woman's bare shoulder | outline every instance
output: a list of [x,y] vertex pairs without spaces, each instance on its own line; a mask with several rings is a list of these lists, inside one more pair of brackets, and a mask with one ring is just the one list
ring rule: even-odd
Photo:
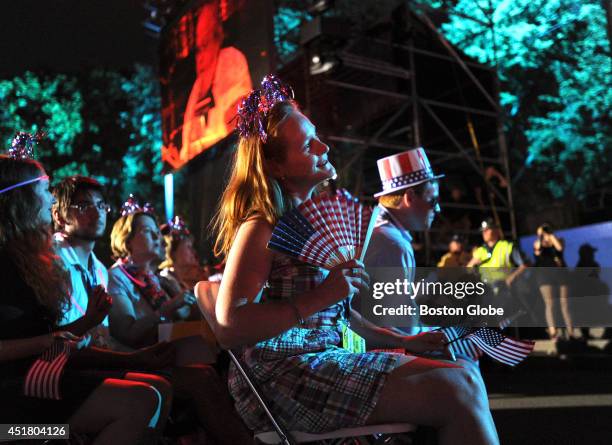
[[266,243],[270,239],[273,229],[272,225],[262,217],[258,216],[251,216],[241,224],[237,232],[236,239],[253,238],[260,241],[264,239]]

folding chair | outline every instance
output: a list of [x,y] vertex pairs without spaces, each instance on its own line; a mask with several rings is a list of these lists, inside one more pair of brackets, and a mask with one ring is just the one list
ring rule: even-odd
[[[242,364],[240,359],[229,349],[226,350],[231,360],[247,383],[273,426],[273,431],[255,433],[255,439],[265,444],[276,444],[291,445],[310,442],[331,443],[340,439],[348,439],[369,436],[375,436],[375,443],[388,443],[382,435],[414,432],[417,426],[406,423],[398,423],[371,425],[351,428],[344,428],[322,434],[314,434],[297,431],[288,431],[284,425],[276,418],[270,409],[263,393],[259,388],[257,383],[247,366]],[[215,334],[218,328],[215,309],[217,295],[219,288],[219,283],[211,282],[200,282],[196,287],[196,293],[200,309]]]

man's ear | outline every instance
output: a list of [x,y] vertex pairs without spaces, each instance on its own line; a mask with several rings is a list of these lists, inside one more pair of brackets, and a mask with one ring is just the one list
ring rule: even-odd
[[402,202],[403,204],[406,208],[410,208],[412,204],[414,197],[414,191],[410,188],[408,188],[404,193],[402,198]]
[[52,207],[52,217],[56,228],[60,230],[63,229],[66,224],[66,222],[60,213],[59,209],[60,208],[56,205]]

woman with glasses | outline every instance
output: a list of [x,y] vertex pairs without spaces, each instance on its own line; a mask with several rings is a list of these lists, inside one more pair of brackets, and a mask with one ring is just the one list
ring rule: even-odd
[[[109,293],[114,300],[110,315],[110,334],[127,348],[138,348],[158,343],[158,325],[163,322],[184,319],[188,317],[195,298],[193,294],[180,293],[173,297],[167,294],[159,280],[156,267],[160,260],[162,237],[156,217],[148,203],[141,207],[131,196],[122,208],[122,215],[114,224],[111,235],[111,247],[117,261],[109,270]],[[187,401],[195,407],[199,426],[203,428],[211,443],[232,445],[252,442],[251,436],[234,411],[226,388],[213,367],[205,364],[196,364],[188,366],[173,366],[167,370],[176,398]]]

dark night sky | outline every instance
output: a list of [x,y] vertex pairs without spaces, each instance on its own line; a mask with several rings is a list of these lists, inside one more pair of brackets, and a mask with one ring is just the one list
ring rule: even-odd
[[146,15],[141,0],[4,0],[0,5],[0,78],[5,78],[20,74],[27,70],[47,70],[57,72],[72,72],[97,67],[119,68],[132,66],[135,62],[156,64],[157,54],[157,40],[146,35],[142,23]]

